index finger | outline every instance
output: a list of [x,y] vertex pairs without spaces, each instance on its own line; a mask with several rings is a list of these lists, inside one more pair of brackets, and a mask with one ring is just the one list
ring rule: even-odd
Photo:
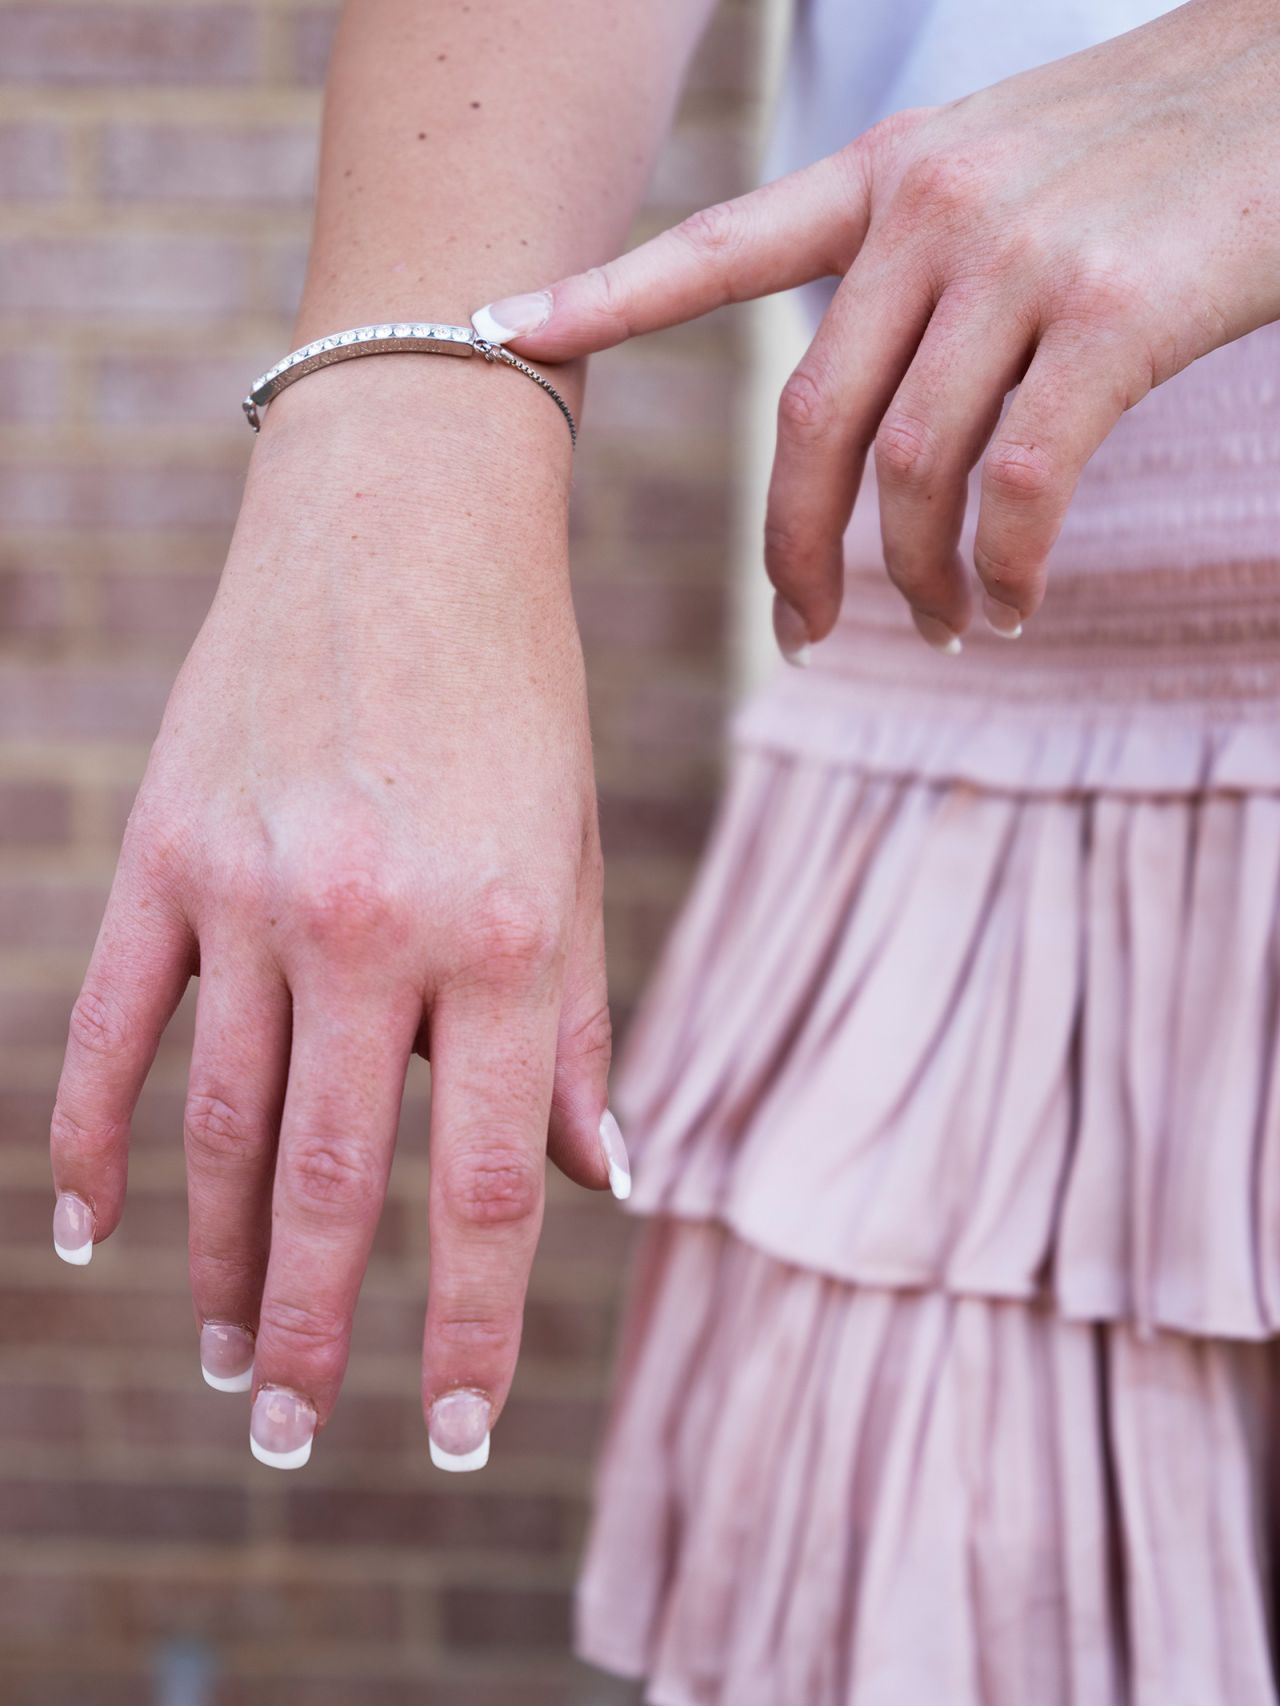
[[523,356],[555,362],[608,348],[637,335],[694,319],[720,306],[778,292],[818,278],[847,272],[866,234],[870,201],[866,152],[855,144],[739,197],[702,209],[617,259],[554,283],[549,289],[506,298],[484,306],[471,317],[475,330],[490,341],[511,345]]

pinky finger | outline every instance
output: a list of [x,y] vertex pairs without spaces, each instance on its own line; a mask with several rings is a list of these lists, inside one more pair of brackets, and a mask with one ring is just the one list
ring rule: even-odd
[[68,1041],[51,1124],[51,1156],[57,1200],[54,1216],[54,1248],[63,1259],[79,1266],[90,1261],[94,1244],[112,1233],[120,1219],[124,1203],[129,1128],[134,1108],[164,1030],[194,969],[195,947],[189,928],[173,909],[137,892],[132,878],[118,875],[83,985],[72,1012]]
[[1078,337],[1047,332],[984,458],[981,479],[981,499],[974,548],[974,567],[985,590],[987,619],[999,632],[1010,634],[1039,607],[1044,593],[1046,566],[1083,468],[1122,416],[1149,388],[1117,350],[1114,338],[1096,337],[1083,347]]

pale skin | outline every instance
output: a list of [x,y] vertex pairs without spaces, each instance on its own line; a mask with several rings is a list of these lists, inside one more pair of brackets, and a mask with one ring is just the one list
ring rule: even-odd
[[[256,1331],[253,1385],[297,1394],[322,1427],[338,1397],[354,1308],[386,1182],[405,1069],[414,1046],[432,1056],[431,1280],[423,1358],[424,1409],[455,1389],[477,1394],[496,1421],[515,1367],[525,1286],[540,1223],[544,1154],[589,1189],[609,1182],[599,1137],[609,1055],[594,797],[581,660],[567,586],[568,432],[551,402],[518,374],[473,362],[379,356],[306,377],[269,409],[217,599],[175,687],[134,814],[73,1027],[53,1125],[55,1184],[90,1206],[94,1239],[110,1235],[123,1212],[128,1121],[163,1028],[193,971],[202,977],[186,1130],[196,1319]],[[512,0],[471,8],[412,0],[349,0],[329,82],[315,244],[293,343],[382,316],[466,320],[477,303],[544,322],[511,347],[545,364],[576,409],[585,352],[816,276],[843,279],[823,326],[782,395],[764,551],[790,652],[831,631],[842,595],[840,543],[866,455],[876,456],[886,563],[931,643],[946,645],[969,624],[975,575],[993,624],[1010,632],[1036,613],[1051,549],[1082,465],[1126,409],[1200,355],[1280,316],[1280,13],[1269,0],[1197,0],[1127,36],[945,107],[898,115],[813,167],[694,218],[607,265],[633,217],[707,8],[662,0],[601,14],[597,0]],[[982,462],[982,496],[973,569],[956,555],[968,473]],[[559,279],[531,308],[525,291]]]

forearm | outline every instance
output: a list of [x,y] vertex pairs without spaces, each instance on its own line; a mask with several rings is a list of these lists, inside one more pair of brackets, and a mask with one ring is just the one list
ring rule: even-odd
[[[710,0],[653,0],[613,6],[587,0],[347,0],[339,23],[327,86],[313,244],[293,342],[380,317],[466,321],[476,305],[606,258],[623,240],[640,204],[655,155],[670,124],[685,67],[710,9]],[[482,394],[486,410],[512,411],[502,426],[529,452],[567,466],[565,425],[549,400],[517,375],[471,373],[472,362],[400,359],[350,363],[319,376],[322,385],[343,371],[343,390],[360,394],[374,384],[397,399],[429,398],[469,419]],[[271,407],[276,415],[319,408],[316,375]],[[559,368],[554,381],[574,407],[580,405],[584,363]]]

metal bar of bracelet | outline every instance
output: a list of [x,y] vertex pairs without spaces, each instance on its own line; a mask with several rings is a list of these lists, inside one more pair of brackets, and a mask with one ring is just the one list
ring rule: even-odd
[[576,449],[577,428],[571,410],[556,388],[538,371],[500,346],[481,337],[472,327],[422,322],[399,322],[362,326],[321,338],[294,351],[255,380],[242,404],[248,424],[256,433],[261,425],[260,412],[284,389],[303,376],[325,366],[355,357],[392,352],[439,354],[468,357],[479,352],[488,363],[498,359],[523,373],[545,390],[559,408],[568,425],[572,444]]

